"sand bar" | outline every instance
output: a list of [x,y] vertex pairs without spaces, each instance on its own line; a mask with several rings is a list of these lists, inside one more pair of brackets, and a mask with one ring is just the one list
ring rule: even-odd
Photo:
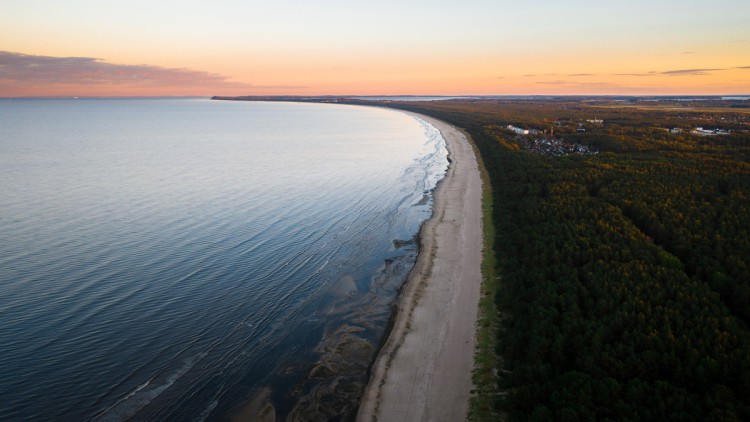
[[436,190],[433,215],[422,228],[420,254],[399,298],[394,325],[372,368],[371,377],[360,404],[357,421],[461,421],[466,419],[472,382],[471,375],[474,365],[475,331],[480,293],[482,248],[483,244],[481,199],[482,189],[480,174],[474,153],[464,134],[447,123],[423,115],[411,114],[437,127],[446,140],[451,162],[447,174]]

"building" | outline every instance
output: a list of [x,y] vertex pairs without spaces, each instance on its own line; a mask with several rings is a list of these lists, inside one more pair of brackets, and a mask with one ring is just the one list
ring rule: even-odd
[[529,134],[529,130],[527,129],[523,129],[516,127],[512,125],[508,125],[507,128],[517,134],[522,135],[527,135]]
[[702,127],[697,127],[690,133],[702,136],[728,135],[732,132],[719,129],[705,129]]

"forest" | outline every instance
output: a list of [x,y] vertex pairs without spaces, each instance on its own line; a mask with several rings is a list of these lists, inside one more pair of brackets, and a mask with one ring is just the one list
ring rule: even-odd
[[[492,190],[493,255],[500,281],[494,299],[496,373],[490,386],[478,386],[477,394],[485,396],[472,406],[473,420],[491,420],[501,416],[510,420],[700,420],[733,421],[750,420],[750,138],[750,115],[743,104],[656,104],[563,98],[557,99],[391,102],[383,105],[431,115],[464,129],[472,138],[487,171]],[[540,130],[530,137],[554,137],[595,149],[597,154],[549,156],[523,149],[522,137],[506,129],[507,125]],[[723,136],[701,136],[691,133],[693,127],[721,128],[732,132]]]

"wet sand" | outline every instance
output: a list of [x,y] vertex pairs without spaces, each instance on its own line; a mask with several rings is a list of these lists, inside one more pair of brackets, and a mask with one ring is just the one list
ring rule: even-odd
[[481,199],[482,191],[480,174],[474,153],[466,138],[460,131],[441,121],[423,115],[413,114],[438,128],[446,140],[451,162],[446,176],[436,190],[433,215],[422,228],[420,254],[400,296],[393,327],[372,368],[371,378],[360,403],[357,421],[460,421],[466,419],[472,382],[471,375],[474,364],[475,331],[480,293],[482,248],[483,244]]

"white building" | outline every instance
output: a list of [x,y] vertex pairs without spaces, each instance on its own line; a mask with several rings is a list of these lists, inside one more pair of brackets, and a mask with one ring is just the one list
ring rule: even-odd
[[691,133],[703,136],[727,135],[731,134],[729,133],[731,132],[719,129],[705,129],[702,127],[696,127]]
[[529,134],[529,130],[528,129],[524,129],[518,128],[514,126],[510,125],[508,125],[507,128],[508,129],[520,135],[527,135]]

